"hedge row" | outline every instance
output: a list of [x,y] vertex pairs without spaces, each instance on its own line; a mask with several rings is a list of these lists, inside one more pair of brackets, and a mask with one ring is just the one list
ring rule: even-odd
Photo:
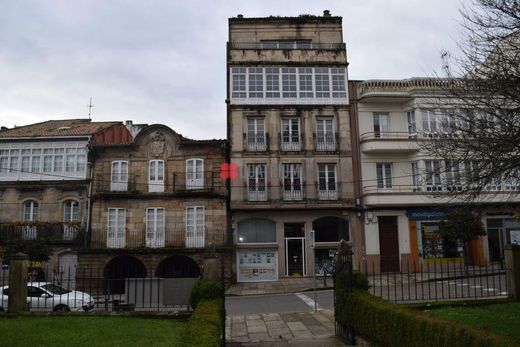
[[372,343],[383,346],[391,346],[442,347],[446,346],[457,347],[502,347],[516,345],[511,340],[467,326],[450,321],[430,316],[419,311],[415,311],[383,300],[365,292],[354,292],[350,297],[344,296],[338,298],[336,310],[337,320],[341,325],[353,325],[355,332]]
[[187,322],[187,326],[183,331],[182,338],[183,346],[218,347],[221,343],[221,322],[222,299],[215,299],[207,300],[203,299],[198,304],[194,312]]

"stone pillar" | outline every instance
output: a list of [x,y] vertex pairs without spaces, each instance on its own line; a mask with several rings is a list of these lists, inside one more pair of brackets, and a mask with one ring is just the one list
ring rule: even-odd
[[[215,256],[216,257],[211,257],[209,256],[204,258],[203,263],[203,278],[209,280],[220,281],[221,277],[221,268],[219,263],[219,259]],[[224,259],[221,260],[224,261]]]
[[508,245],[504,251],[505,255],[506,271],[506,282],[508,286],[508,293],[516,300],[520,300],[520,246]]
[[21,253],[17,253],[10,261],[9,283],[8,304],[8,313],[18,313],[27,310],[27,288],[28,266],[28,258],[26,254]]

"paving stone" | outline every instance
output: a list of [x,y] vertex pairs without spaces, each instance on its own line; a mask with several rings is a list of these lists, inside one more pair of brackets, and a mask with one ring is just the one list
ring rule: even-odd
[[277,313],[273,313],[269,314],[263,314],[262,316],[264,321],[268,322],[269,321],[280,321],[282,320],[281,316]]
[[261,320],[262,318],[262,316],[258,314],[250,314],[245,316],[245,319],[249,321],[250,320]]
[[250,333],[249,336],[249,340],[252,342],[258,342],[262,341],[263,342],[270,341],[273,339],[266,333]]
[[287,322],[287,325],[294,334],[297,330],[299,332],[297,333],[304,331],[308,331],[304,324],[301,322]]
[[232,316],[231,319],[232,322],[245,322],[245,316],[241,315],[235,315],[237,316]]
[[276,329],[280,328],[287,327],[284,321],[280,320],[281,321],[269,321],[265,322],[266,326],[270,329]]

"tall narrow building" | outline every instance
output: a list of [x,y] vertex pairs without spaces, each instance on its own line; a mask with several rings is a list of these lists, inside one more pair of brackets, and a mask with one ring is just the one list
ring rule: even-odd
[[[352,129],[356,129],[351,118],[347,84],[347,55],[342,33],[342,18],[329,15],[329,11],[324,11],[323,16],[246,18],[241,15],[229,19],[229,41],[227,45],[227,128],[230,145],[229,160],[238,166],[238,176],[230,182],[231,225],[236,246],[236,278],[238,282],[275,281],[282,277],[313,276],[315,267],[320,274],[328,270],[340,239],[351,241],[358,255],[362,252],[363,240],[356,205],[355,183],[359,177],[353,168]],[[314,229],[316,249],[312,249],[311,234]]]

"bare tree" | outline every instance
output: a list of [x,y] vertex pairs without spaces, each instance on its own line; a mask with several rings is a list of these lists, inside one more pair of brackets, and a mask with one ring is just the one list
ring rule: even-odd
[[[447,78],[438,79],[439,95],[435,98],[437,111],[435,134],[430,134],[431,141],[423,141],[424,148],[434,157],[447,159],[443,166],[445,185],[450,193],[473,200],[479,199],[484,192],[507,191],[513,196],[520,193],[520,0],[473,0],[471,6],[461,8],[463,34],[463,38],[459,45],[462,53],[460,58],[451,58],[448,53],[443,53],[444,67]],[[426,175],[436,174],[427,171]]]

